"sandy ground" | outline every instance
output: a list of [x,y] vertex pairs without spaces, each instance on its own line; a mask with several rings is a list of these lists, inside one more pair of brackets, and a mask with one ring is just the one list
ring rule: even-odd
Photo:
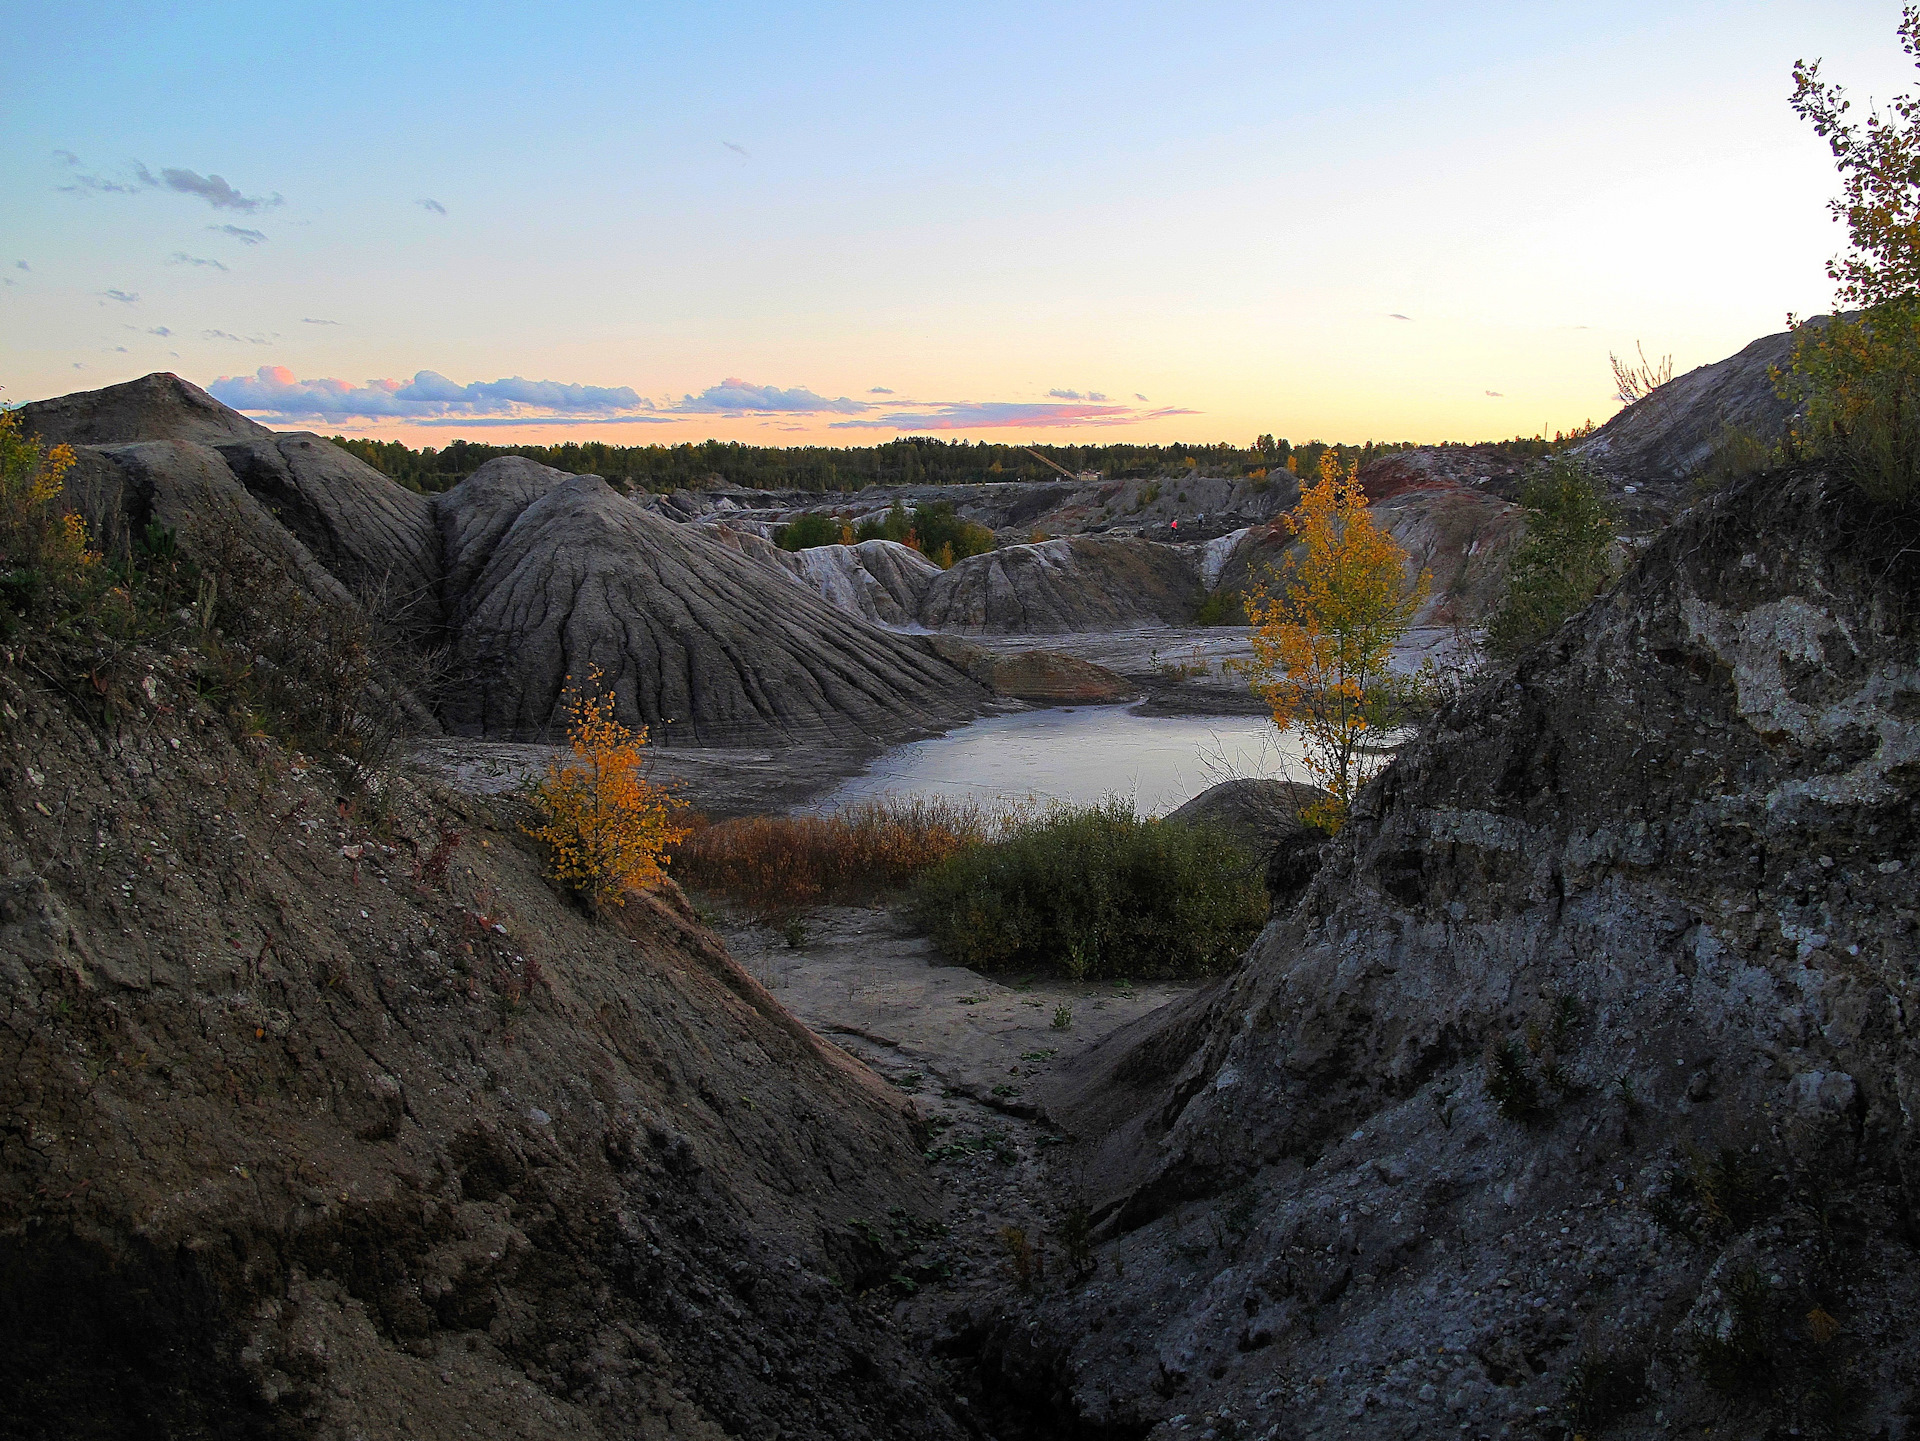
[[892,908],[822,907],[805,918],[802,944],[793,947],[778,931],[731,909],[716,911],[716,926],[730,950],[796,1016],[906,1089],[923,1095],[964,1097],[1009,1115],[1034,1115],[1023,1096],[1031,1079],[1118,1027],[1186,993],[1188,986],[1166,983],[1074,982],[1048,975],[993,977],[942,962],[931,943]]
[[929,1132],[927,1155],[948,1198],[944,1229],[910,1259],[923,1283],[895,1304],[896,1321],[922,1344],[936,1349],[993,1308],[1018,1281],[1012,1247],[1023,1242],[1047,1276],[1067,1267],[1067,1217],[1086,1198],[1065,1158],[1067,1140],[1026,1097],[1035,1080],[1112,1031],[1189,991],[1179,984],[1077,983],[1054,977],[990,976],[942,962],[926,937],[916,934],[896,908],[823,907],[808,915],[798,946],[740,909],[695,899],[732,954],[802,1021],[911,1097]]

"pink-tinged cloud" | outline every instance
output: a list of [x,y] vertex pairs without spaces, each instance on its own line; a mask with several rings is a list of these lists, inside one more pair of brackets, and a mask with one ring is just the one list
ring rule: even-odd
[[688,395],[671,409],[684,414],[770,414],[861,413],[873,407],[846,397],[830,399],[818,395],[803,387],[784,390],[774,386],[757,385],[737,377],[730,377],[696,395]]
[[927,411],[894,413],[872,419],[833,422],[831,428],[887,429],[905,432],[1013,428],[1053,428],[1126,426],[1169,416],[1199,413],[1190,409],[1162,408],[1148,411],[1125,405],[1103,404],[990,402],[944,404]]
[[299,379],[285,366],[262,366],[251,376],[220,377],[208,386],[209,393],[235,409],[278,418],[317,417],[333,420],[361,418],[401,418],[425,421],[442,417],[503,416],[537,422],[561,415],[581,415],[600,420],[627,418],[626,411],[652,411],[655,407],[629,387],[600,387],[514,377],[462,385],[434,372],[422,370],[409,381],[374,379],[357,386],[336,378]]

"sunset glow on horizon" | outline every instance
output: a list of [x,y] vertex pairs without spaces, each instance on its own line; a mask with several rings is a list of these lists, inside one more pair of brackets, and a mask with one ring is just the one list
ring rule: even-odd
[[653,5],[333,7],[28,5],[11,33],[0,399],[13,404],[169,369],[271,426],[442,445],[451,440],[868,445],[904,434],[1053,443],[1484,439],[1567,429],[1617,410],[1607,356],[1640,345],[1684,373],[1832,303],[1824,265],[1845,238],[1825,208],[1837,185],[1828,149],[1787,107],[1792,62],[1821,56],[1861,103],[1912,84],[1890,37],[1900,6],[1876,2],[1469,7],[1252,5],[737,7],[723,14]]

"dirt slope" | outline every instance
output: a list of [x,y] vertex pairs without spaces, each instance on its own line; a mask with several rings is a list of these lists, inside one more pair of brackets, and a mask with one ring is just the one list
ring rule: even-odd
[[872,1078],[790,1020],[703,930],[668,904],[640,901],[598,925],[549,888],[517,827],[472,801],[390,773],[374,794],[342,801],[336,775],[255,741],[237,746],[193,699],[171,657],[155,654],[123,710],[52,690],[10,650],[0,680],[0,1351],[0,1436],[958,1437],[939,1383],[856,1292],[886,1276],[885,1259],[849,1222],[937,1211],[909,1118]]

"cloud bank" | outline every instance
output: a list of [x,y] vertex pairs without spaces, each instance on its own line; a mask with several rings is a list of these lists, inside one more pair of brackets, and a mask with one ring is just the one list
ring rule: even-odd
[[786,390],[771,386],[760,386],[731,376],[697,395],[688,395],[672,409],[683,414],[744,413],[764,414],[783,413],[803,414],[824,413],[856,414],[869,409],[869,405],[846,398],[826,399],[803,387]]
[[316,416],[334,420],[354,418],[400,418],[422,420],[500,415],[536,420],[548,417],[522,414],[527,409],[579,415],[600,420],[627,418],[621,412],[654,408],[629,387],[601,387],[512,378],[461,385],[436,372],[421,370],[409,381],[375,379],[358,386],[333,378],[300,380],[285,366],[262,366],[251,376],[221,377],[208,386],[209,393],[238,410],[286,418]]
[[[627,387],[595,386],[516,377],[462,384],[429,369],[417,372],[411,380],[373,379],[357,384],[337,378],[300,379],[286,366],[263,366],[250,375],[218,377],[206,388],[231,407],[264,419],[403,420],[426,426],[580,425],[618,423],[669,423],[710,416],[759,417],[775,424],[806,416],[832,416],[831,428],[924,432],[990,429],[1124,426],[1197,411],[1111,403],[1096,392],[1065,401],[904,403],[909,408],[883,409],[883,403],[824,397],[804,387],[782,388],[733,377],[676,401],[656,402]],[[241,340],[223,332],[207,332],[208,338]]]
[[908,432],[1018,428],[1062,428],[1130,425],[1170,416],[1199,413],[1190,409],[1167,408],[1145,411],[1126,405],[1083,403],[1002,402],[962,403],[940,405],[919,411],[891,413],[876,418],[833,422],[831,429],[885,429]]

